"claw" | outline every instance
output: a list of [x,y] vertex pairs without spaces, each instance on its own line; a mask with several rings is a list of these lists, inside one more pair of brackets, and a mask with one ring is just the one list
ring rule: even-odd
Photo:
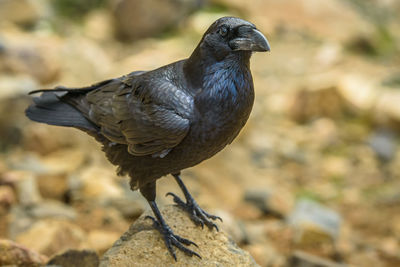
[[175,198],[176,196],[177,198],[177,195],[171,192],[168,192],[168,194],[167,192],[165,196],[168,197],[166,196],[171,196]]
[[193,245],[197,247],[199,246],[194,242],[190,240],[183,238],[179,236],[175,235],[175,238],[180,242],[186,245]]
[[153,217],[151,216],[145,216],[144,220],[145,219],[149,219],[152,220],[154,224],[158,224],[157,220]]
[[218,232],[220,230],[219,229],[217,225],[208,219],[215,220],[219,219],[222,223],[222,219],[218,216],[212,215],[202,210],[194,200],[195,199],[190,199],[186,202],[185,202],[179,197],[175,194],[171,192],[167,192],[166,196],[172,196],[174,201],[176,205],[184,210],[190,214],[191,219],[196,225],[201,226],[202,229],[204,229],[204,225],[208,225],[207,226],[211,231],[214,227]]
[[168,250],[174,259],[176,261],[177,261],[177,257],[174,249],[173,246],[177,247],[178,249],[182,251],[186,254],[192,257],[193,255],[199,257],[201,260],[201,256],[197,253],[183,246],[182,244],[187,245],[193,245],[198,248],[198,245],[194,242],[190,240],[186,239],[174,234],[170,228],[166,225],[162,226],[154,217],[150,216],[146,216],[145,219],[151,219],[155,228],[155,229],[159,231],[163,237],[166,246]]

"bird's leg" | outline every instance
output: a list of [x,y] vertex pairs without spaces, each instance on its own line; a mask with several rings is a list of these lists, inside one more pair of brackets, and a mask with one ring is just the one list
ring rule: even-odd
[[196,225],[200,225],[203,229],[204,224],[210,229],[215,228],[218,232],[219,230],[218,226],[211,220],[219,219],[222,223],[222,219],[219,217],[208,213],[202,209],[200,207],[191,195],[186,187],[180,177],[180,173],[176,174],[172,174],[185,196],[186,202],[182,201],[178,196],[170,192],[166,194],[172,196],[175,203],[184,210],[189,213],[192,220]]
[[173,246],[177,247],[178,249],[182,251],[186,254],[190,256],[196,256],[200,258],[202,257],[199,254],[185,247],[184,245],[193,245],[199,247],[195,243],[187,239],[181,237],[173,233],[172,229],[167,225],[160,212],[155,201],[155,181],[154,183],[148,184],[140,188],[140,191],[147,200],[155,216],[155,218],[151,216],[146,216],[146,219],[150,219],[153,221],[153,225],[160,233],[162,235],[167,248],[175,260],[177,262],[177,258]]

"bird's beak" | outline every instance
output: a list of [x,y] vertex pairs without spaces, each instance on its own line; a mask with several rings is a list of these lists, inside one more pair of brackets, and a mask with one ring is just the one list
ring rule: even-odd
[[238,30],[238,37],[230,41],[229,44],[232,50],[253,51],[263,52],[270,51],[270,47],[269,43],[267,39],[261,32],[254,28],[246,26],[241,26]]

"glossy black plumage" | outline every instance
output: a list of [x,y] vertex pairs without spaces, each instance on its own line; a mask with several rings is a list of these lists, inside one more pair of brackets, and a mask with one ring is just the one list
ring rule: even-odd
[[[244,125],[250,114],[254,99],[253,83],[249,65],[250,55],[255,51],[269,51],[269,45],[266,39],[251,23],[237,18],[226,17],[218,20],[211,25],[190,57],[154,70],[145,72],[134,72],[122,77],[101,82],[85,88],[71,89],[60,87],[53,90],[44,91],[26,111],[27,116],[33,120],[54,125],[76,127],[95,137],[101,143],[109,161],[118,166],[120,175],[129,174],[131,189],[139,189],[149,202],[156,216],[154,222],[164,237],[167,246],[176,260],[171,244],[191,255],[199,255],[181,246],[191,244],[178,239],[159,216],[155,200],[155,181],[164,175],[173,174],[180,184],[179,174],[181,170],[195,165],[212,156],[232,142]],[[202,211],[187,192],[185,196],[195,216],[194,221],[199,224],[205,224],[211,228],[216,225],[207,220],[217,218]],[[180,202],[174,197],[176,203]]]

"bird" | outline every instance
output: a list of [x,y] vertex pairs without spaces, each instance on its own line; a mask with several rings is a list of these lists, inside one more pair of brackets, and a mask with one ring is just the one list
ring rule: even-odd
[[162,177],[171,174],[184,194],[185,201],[172,192],[168,193],[176,204],[185,211],[196,225],[218,231],[216,220],[222,221],[220,217],[208,213],[202,209],[191,195],[181,178],[181,171],[210,158],[232,142],[242,129],[249,117],[255,97],[253,81],[250,69],[250,58],[253,53],[270,51],[270,45],[267,39],[252,23],[238,17],[221,17],[211,24],[190,56],[186,58],[150,71],[135,71],[117,78],[105,80],[86,87],[72,88],[61,86],[50,89],[34,90],[30,94],[41,93],[25,111],[26,116],[33,121],[52,125],[77,128],[93,137],[102,144],[102,149],[110,162],[118,167],[117,174],[130,176],[130,189],[139,191],[147,201],[154,215],[146,217],[152,220],[154,228],[159,231],[169,252],[177,262],[176,248],[190,256],[202,257],[188,246],[192,245],[197,246],[194,242],[175,234],[164,219],[156,203],[156,181]]

